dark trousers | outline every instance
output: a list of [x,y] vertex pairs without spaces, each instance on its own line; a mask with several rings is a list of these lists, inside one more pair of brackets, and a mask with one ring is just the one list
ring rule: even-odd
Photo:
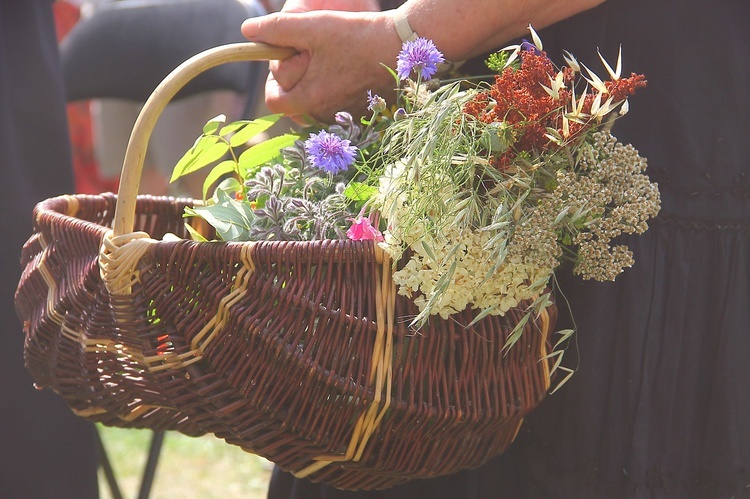
[[93,425],[75,416],[60,397],[48,390],[38,391],[24,366],[22,326],[15,312],[14,295],[21,271],[19,261],[21,247],[32,231],[32,209],[36,202],[54,195],[73,192],[72,171],[61,75],[50,0],[3,0],[0,4],[0,188],[1,235],[0,240],[0,480],[0,497],[11,499],[82,499],[98,497],[96,472],[97,460]]

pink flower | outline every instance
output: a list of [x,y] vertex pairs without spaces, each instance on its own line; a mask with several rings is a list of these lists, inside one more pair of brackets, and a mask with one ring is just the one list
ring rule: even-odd
[[382,233],[378,229],[373,226],[369,217],[364,217],[360,215],[355,219],[350,218],[349,220],[353,222],[351,227],[347,231],[347,237],[352,240],[372,240],[379,242],[384,240]]

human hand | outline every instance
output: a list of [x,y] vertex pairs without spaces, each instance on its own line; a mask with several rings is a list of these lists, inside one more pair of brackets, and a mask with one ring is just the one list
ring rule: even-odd
[[324,10],[331,10],[357,12],[360,11],[380,11],[379,1],[375,0],[287,0],[282,9],[283,12],[306,12]]
[[[287,12],[245,20],[241,32],[251,41],[295,48],[300,54],[272,66],[266,88],[266,103],[271,111],[284,113],[303,123],[308,116],[320,121],[331,122],[336,111],[346,110],[355,115],[363,115],[366,108],[366,91],[370,90],[386,98],[394,96],[395,81],[381,63],[393,67],[401,44],[389,13],[373,12],[349,12],[326,10]],[[349,2],[341,0],[303,0],[287,2],[290,10],[312,6],[363,6],[373,3],[365,1]]]
[[[295,13],[330,10],[356,12],[373,11],[380,11],[379,2],[375,0],[288,0],[283,5],[282,12]],[[272,87],[277,86],[276,75],[281,73],[281,77],[288,89],[296,85],[305,73],[310,60],[309,52],[301,52],[283,61],[270,61],[269,66],[270,71],[268,85]]]

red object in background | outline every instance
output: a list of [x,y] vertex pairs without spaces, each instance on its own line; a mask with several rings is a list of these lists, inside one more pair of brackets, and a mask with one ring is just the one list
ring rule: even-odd
[[[119,179],[109,180],[101,177],[94,153],[93,131],[89,101],[80,101],[67,104],[67,111],[73,159],[73,165],[76,193],[91,194],[97,194],[110,191],[116,193]],[[80,11],[78,7],[65,1],[56,1],[53,5],[58,43],[80,19]]]

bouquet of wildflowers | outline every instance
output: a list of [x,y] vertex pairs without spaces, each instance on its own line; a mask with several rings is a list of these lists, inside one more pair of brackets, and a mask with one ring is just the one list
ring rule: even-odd
[[428,39],[405,42],[392,75],[399,88],[398,101],[390,106],[377,95],[368,94],[371,117],[357,122],[348,113],[338,113],[335,125],[283,135],[245,149],[249,140],[272,125],[279,115],[222,125],[222,117],[208,122],[201,137],[175,168],[174,178],[215,163],[203,189],[206,198],[210,186],[220,182],[212,197],[202,205],[189,209],[186,215],[204,217],[222,240],[306,240],[342,238],[375,240],[396,262],[393,277],[400,294],[410,297],[421,311],[413,323],[419,325],[435,314],[445,318],[468,307],[477,309],[477,320],[489,314],[503,314],[522,303],[532,303],[529,314],[550,303],[548,292],[555,269],[567,260],[584,279],[611,280],[634,261],[628,248],[612,242],[620,234],[642,233],[659,209],[659,192],[644,174],[646,162],[632,146],[622,144],[608,131],[612,120],[628,112],[628,97],[647,83],[642,75],[621,76],[621,57],[613,69],[602,57],[609,79],[605,81],[566,53],[566,66],[558,69],[544,52],[541,40],[530,26],[532,42],[509,46],[490,57],[486,64],[496,72],[493,83],[460,80],[439,83],[433,78],[444,57]]

